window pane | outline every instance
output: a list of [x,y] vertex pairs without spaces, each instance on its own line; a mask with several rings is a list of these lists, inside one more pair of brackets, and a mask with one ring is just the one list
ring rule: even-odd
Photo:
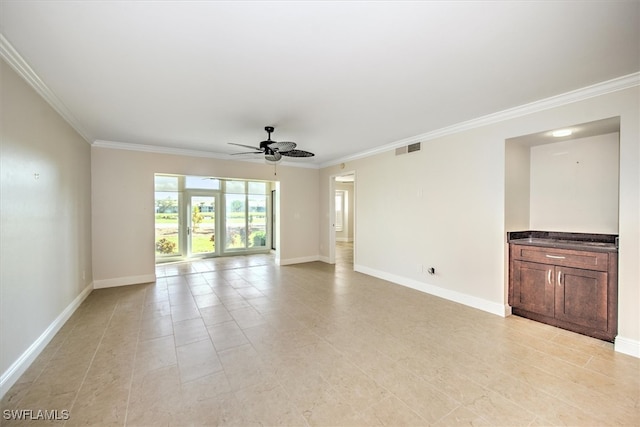
[[225,192],[228,193],[232,193],[245,194],[246,190],[245,189],[245,181],[225,181]]
[[250,195],[248,198],[249,224],[249,236],[248,247],[262,247],[266,246],[266,218],[267,196]]
[[201,189],[220,190],[220,183],[219,179],[207,177],[197,176],[185,176],[185,187],[189,189]]
[[154,180],[155,184],[155,191],[179,191],[179,177],[175,176],[160,175],[156,175]]
[[155,247],[157,256],[170,256],[179,254],[179,248],[178,229],[179,225],[178,216],[178,192],[155,192]]
[[267,187],[266,182],[248,182],[248,193],[251,194],[266,194],[267,190]]
[[244,249],[246,246],[246,222],[245,195],[231,194],[225,194],[226,213],[225,217],[226,223],[226,249]]

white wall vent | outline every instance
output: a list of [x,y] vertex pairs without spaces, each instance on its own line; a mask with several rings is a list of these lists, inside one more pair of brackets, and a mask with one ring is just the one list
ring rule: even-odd
[[407,152],[407,148],[406,146],[402,146],[395,149],[395,153],[396,157],[398,155],[406,154]]
[[395,149],[395,154],[396,156],[408,153],[417,152],[415,151],[420,151],[421,147],[421,143],[417,142],[406,146],[399,147]]

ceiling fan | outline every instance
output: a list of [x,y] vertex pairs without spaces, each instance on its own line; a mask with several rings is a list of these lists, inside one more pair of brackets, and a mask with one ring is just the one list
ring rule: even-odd
[[293,142],[279,142],[271,140],[271,134],[274,130],[274,126],[267,126],[263,129],[269,134],[267,140],[261,141],[258,147],[234,143],[229,143],[229,144],[251,149],[254,150],[248,152],[232,153],[232,155],[257,154],[264,154],[265,159],[270,162],[276,162],[282,159],[282,156],[293,157],[310,157],[314,156],[314,153],[302,150],[296,149],[297,144]]

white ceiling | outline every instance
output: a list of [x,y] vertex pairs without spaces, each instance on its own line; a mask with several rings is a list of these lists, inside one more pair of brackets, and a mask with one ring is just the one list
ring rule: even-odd
[[0,1],[0,30],[6,41],[29,66],[68,112],[69,121],[89,140],[204,151],[226,155],[237,150],[229,142],[253,145],[266,138],[264,126],[275,125],[274,140],[298,142],[299,148],[317,153],[316,157],[299,161],[319,166],[483,116],[640,71],[640,1],[512,1],[418,2],[256,1],[252,2],[174,1]]

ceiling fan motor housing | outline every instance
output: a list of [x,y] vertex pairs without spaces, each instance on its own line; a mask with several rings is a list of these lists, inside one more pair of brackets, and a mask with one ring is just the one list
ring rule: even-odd
[[273,143],[275,141],[271,141],[270,139],[268,140],[267,140],[260,142],[260,149],[264,151],[266,150],[270,150],[269,145]]
[[311,157],[315,155],[310,152],[295,149],[297,144],[293,142],[279,142],[271,140],[271,134],[274,130],[274,126],[265,126],[265,130],[268,134],[267,140],[261,141],[259,145],[259,148],[252,146],[241,144],[229,143],[231,144],[255,150],[259,150],[254,152],[240,153],[234,153],[237,154],[258,154],[263,153],[267,161],[276,162],[280,160],[283,155],[289,157]]
[[268,133],[268,137],[267,140],[261,141],[260,144],[260,149],[264,151],[268,154],[269,154],[273,153],[273,149],[272,151],[268,146],[273,142],[271,139],[271,134],[274,130],[274,126],[265,126],[264,130]]

